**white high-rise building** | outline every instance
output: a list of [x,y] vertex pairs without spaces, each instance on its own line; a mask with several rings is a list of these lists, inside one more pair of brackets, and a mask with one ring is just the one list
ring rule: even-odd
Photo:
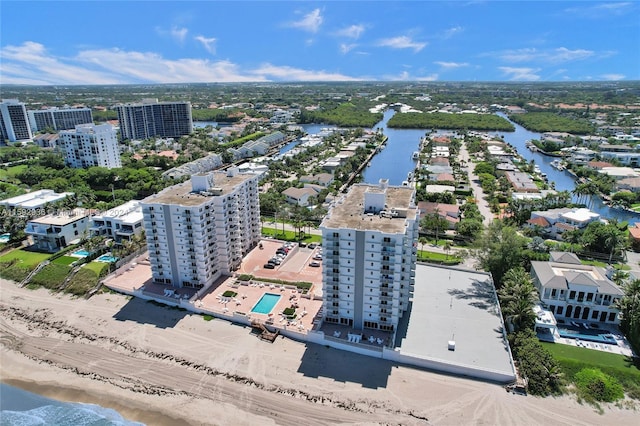
[[258,191],[258,176],[251,174],[239,174],[235,168],[225,172],[193,175],[191,181],[172,186],[141,201],[144,219],[144,226],[152,272],[154,282],[179,287],[203,288],[210,285],[223,275],[229,275],[240,266],[242,258],[259,242],[261,235],[260,215]]
[[110,168],[117,168],[121,167],[121,162],[118,148],[117,133],[114,127],[109,124],[96,125],[92,124],[76,125],[74,130],[67,130],[59,132],[60,138],[59,144],[64,154],[66,164],[74,168],[85,168],[94,166]]
[[389,186],[387,180],[381,180],[379,185],[355,184],[344,197],[336,201],[321,225],[323,244],[323,309],[324,321],[349,326],[356,330],[377,329],[395,332],[399,321],[407,309],[415,281],[416,243],[418,236],[418,219],[414,188]]
[[74,129],[76,125],[93,123],[92,113],[90,108],[54,108],[56,107],[43,110],[32,110],[28,111],[28,116],[30,125],[33,132],[37,132],[49,128],[56,131]]
[[29,123],[25,104],[20,102],[16,99],[4,99],[0,104],[0,137],[3,141],[7,138],[10,142],[21,141],[30,141],[33,137],[33,135]]
[[140,103],[133,103],[118,105],[114,108],[117,110],[120,127],[120,135],[122,140],[128,139],[135,140],[146,139],[152,137],[171,137],[176,138],[187,135],[193,132],[192,110],[190,102],[160,102],[156,99],[145,99]]

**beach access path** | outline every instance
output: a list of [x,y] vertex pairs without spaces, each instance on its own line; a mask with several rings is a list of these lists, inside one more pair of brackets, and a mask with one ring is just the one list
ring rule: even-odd
[[587,405],[580,405],[571,397],[547,398],[543,399],[510,394],[500,385],[433,373],[314,344],[307,344],[280,337],[273,343],[261,341],[249,328],[216,319],[205,321],[201,316],[113,293],[100,293],[88,300],[19,287],[13,282],[0,279],[0,378],[13,384],[30,384],[32,390],[56,389],[56,393],[78,401],[78,391],[83,395],[82,401],[114,408],[133,419],[148,419],[149,412],[165,417],[166,421],[147,421],[151,424],[232,424],[236,425],[367,424],[441,425],[502,424],[595,425],[604,422],[619,425],[636,424],[637,412],[605,405],[603,416]]

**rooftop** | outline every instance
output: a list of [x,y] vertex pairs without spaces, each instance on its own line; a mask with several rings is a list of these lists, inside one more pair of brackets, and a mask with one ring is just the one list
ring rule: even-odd
[[405,229],[407,220],[415,220],[417,216],[417,208],[414,203],[414,189],[409,187],[398,187],[390,186],[386,188],[386,210],[391,211],[395,209],[404,211],[395,217],[391,216],[384,217],[378,214],[365,213],[364,206],[365,192],[374,193],[383,193],[385,190],[378,186],[374,185],[359,184],[351,187],[350,191],[336,202],[320,225],[325,228],[348,228],[358,230],[370,230],[388,233],[403,233]]
[[126,203],[99,214],[92,217],[93,220],[100,220],[106,218],[118,218],[121,222],[133,224],[137,223],[143,220],[142,208],[139,201],[133,200]]
[[[503,332],[503,324],[494,288],[489,275],[485,273],[418,264],[416,268],[416,281],[410,314],[402,319],[397,335],[400,352],[449,364],[461,365],[480,370],[498,372],[508,375],[514,375],[511,357]],[[455,341],[455,350],[449,350],[448,345],[449,341]]]
[[63,226],[75,222],[88,216],[88,210],[77,208],[72,210],[61,210],[54,214],[47,215],[39,218],[33,219],[28,222],[32,223],[44,224],[46,225]]
[[63,199],[73,194],[72,192],[56,193],[52,190],[46,189],[42,189],[25,194],[0,201],[0,204],[17,207],[20,207],[30,209],[41,207],[48,203],[52,203]]
[[153,203],[160,204],[168,204],[186,206],[197,206],[201,204],[215,196],[222,196],[231,193],[239,185],[248,180],[257,178],[255,174],[248,174],[238,173],[234,175],[230,175],[226,172],[212,172],[213,178],[213,186],[220,189],[222,192],[215,195],[211,193],[199,192],[192,192],[192,181],[185,182],[167,188],[158,193],[145,198],[142,203],[149,204]]

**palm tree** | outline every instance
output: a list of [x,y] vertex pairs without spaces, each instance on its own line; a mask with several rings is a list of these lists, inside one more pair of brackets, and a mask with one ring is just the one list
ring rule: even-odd
[[511,326],[514,331],[533,327],[535,323],[535,314],[533,310],[533,306],[538,300],[537,291],[529,274],[521,267],[517,267],[509,270],[505,273],[502,282],[502,286],[498,292],[501,307],[505,322]]
[[444,242],[443,248],[446,254],[446,260],[448,260],[449,254],[450,251],[453,245],[452,242],[447,240],[445,243]]

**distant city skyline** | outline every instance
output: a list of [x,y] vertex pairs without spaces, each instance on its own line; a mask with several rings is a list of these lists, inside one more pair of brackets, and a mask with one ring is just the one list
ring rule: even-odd
[[115,84],[356,81],[602,81],[640,80],[640,3],[629,1],[448,1],[206,1],[25,1],[5,0],[1,4],[0,55],[0,84],[55,85],[88,84]]

